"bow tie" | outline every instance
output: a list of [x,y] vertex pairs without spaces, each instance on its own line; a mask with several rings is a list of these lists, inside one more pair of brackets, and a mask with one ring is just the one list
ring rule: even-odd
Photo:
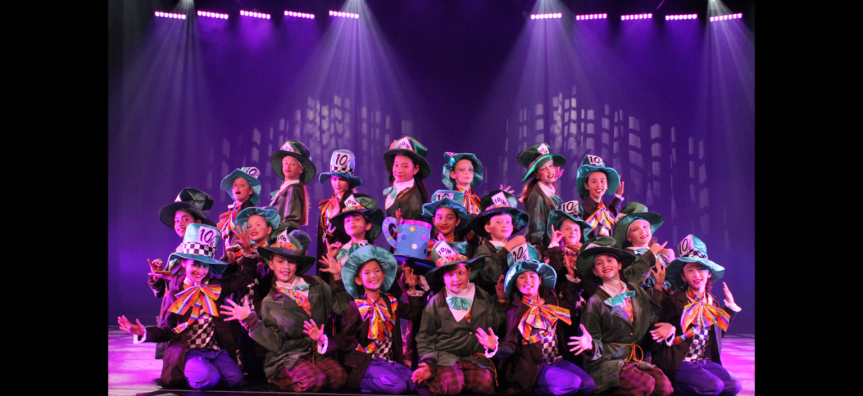
[[523,315],[518,325],[518,329],[527,343],[534,343],[541,340],[540,331],[534,333],[533,329],[548,331],[552,330],[558,319],[570,325],[572,324],[570,310],[554,305],[541,305],[533,301],[526,297],[523,297],[522,302],[530,307],[527,312]]
[[[392,332],[395,321],[385,304],[373,300],[366,295],[364,299],[354,299],[363,321],[370,320],[369,324],[369,328],[367,336],[370,340],[376,340],[383,341],[387,333]],[[397,300],[390,298],[394,312],[397,308]]]
[[607,298],[604,302],[605,304],[613,307],[619,304],[625,304],[625,298],[630,298],[635,296],[635,291],[627,291],[619,294],[614,297]]
[[221,285],[208,285],[208,280],[203,283],[194,283],[189,287],[181,291],[175,295],[176,300],[168,309],[168,311],[179,315],[183,315],[187,312],[189,308],[193,308],[189,320],[185,323],[181,323],[172,330],[176,333],[180,333],[193,323],[199,319],[202,310],[208,314],[215,317],[219,316],[215,301],[219,298],[221,291]]
[[458,310],[470,310],[472,303],[472,299],[463,298],[461,297],[451,296],[446,298],[446,301],[451,308]]
[[700,298],[688,289],[687,296],[694,301],[685,306],[681,316],[681,327],[685,332],[691,325],[705,327],[716,324],[724,331],[726,330],[730,320],[730,315],[724,310],[708,303],[706,294]]
[[394,187],[387,187],[383,192],[383,194],[389,198],[395,199],[398,193],[397,189]]

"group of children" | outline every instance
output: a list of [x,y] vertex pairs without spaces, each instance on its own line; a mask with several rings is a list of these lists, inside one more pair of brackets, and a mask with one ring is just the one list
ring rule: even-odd
[[[724,309],[711,292],[711,285],[723,276],[724,268],[708,259],[705,243],[690,234],[673,250],[657,243],[654,234],[665,220],[634,201],[622,207],[624,185],[617,172],[595,155],[586,155],[576,177],[578,199],[563,201],[557,184],[567,160],[541,142],[522,151],[516,159],[526,170],[521,198],[502,186],[480,197],[474,190],[483,180],[483,165],[474,154],[446,152],[441,180],[447,189],[428,194],[424,181],[431,173],[424,146],[410,136],[397,138],[383,155],[392,185],[383,192],[383,209],[372,196],[356,192],[363,180],[355,175],[355,156],[350,150],[335,150],[320,183],[330,182],[334,195],[320,202],[316,258],[305,254],[313,239],[297,227],[307,224],[309,201],[305,186],[318,174],[306,145],[291,139],[270,156],[274,171],[284,181],[265,207],[256,207],[261,201],[260,171],[253,167],[236,168],[220,184],[234,201],[215,223],[206,216],[214,200],[203,191],[187,188],[159,211],[160,220],[183,238],[164,266],[160,259],[150,261],[149,286],[162,301],[156,327],[118,318],[121,329],[133,334],[135,342],[158,342],[156,357],[163,359],[162,383],[172,387],[187,385],[197,389],[240,386],[245,375],[266,377],[277,388],[297,392],[334,391],[343,387],[366,392],[394,394],[417,391],[438,395],[507,393],[512,394],[568,395],[610,392],[621,395],[735,395],[741,383],[721,365],[721,339],[732,317],[740,310],[724,283]],[[393,249],[373,245],[382,232]],[[305,274],[317,261],[318,275]],[[220,243],[225,245],[221,259],[216,258]],[[613,199],[607,204],[601,198],[613,192]]]

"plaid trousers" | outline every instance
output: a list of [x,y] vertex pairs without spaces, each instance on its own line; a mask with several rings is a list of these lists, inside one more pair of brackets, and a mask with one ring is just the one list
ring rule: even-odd
[[670,381],[659,368],[649,363],[643,362],[633,362],[623,366],[619,373],[620,387],[614,390],[614,394],[620,396],[668,396],[672,394],[674,390]]
[[481,367],[469,361],[463,359],[457,361],[455,365],[451,366],[437,366],[433,379],[427,383],[430,392],[434,395],[455,395],[459,393],[463,390],[469,393],[480,394],[493,394],[495,389],[494,384],[494,375],[492,371]]
[[294,392],[318,392],[324,389],[333,391],[343,387],[347,379],[347,375],[345,371],[334,359],[330,358],[319,359],[312,363],[310,356],[304,356],[298,360],[292,369],[286,370],[283,365],[279,365],[278,372],[275,378],[269,379],[269,382],[274,384],[280,388]]

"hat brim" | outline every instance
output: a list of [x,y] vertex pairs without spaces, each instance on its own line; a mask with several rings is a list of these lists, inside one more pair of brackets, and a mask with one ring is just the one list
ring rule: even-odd
[[471,228],[476,235],[488,238],[490,237],[489,233],[484,229],[490,218],[500,214],[510,214],[513,220],[513,230],[512,234],[515,234],[523,229],[529,223],[529,216],[527,213],[516,208],[508,207],[503,207],[486,210],[476,215],[471,222]]
[[428,161],[417,153],[413,151],[405,149],[393,149],[385,152],[383,156],[387,170],[391,175],[395,156],[398,155],[405,155],[411,158],[413,162],[419,166],[420,170],[417,175],[419,175],[420,179],[425,179],[430,175],[431,171],[430,165]]
[[528,169],[522,180],[522,184],[532,177],[535,172],[549,160],[553,161],[553,166],[557,167],[566,165],[566,158],[559,154],[553,153],[548,153],[550,154],[545,154],[539,157]]
[[275,173],[280,179],[285,180],[284,174],[282,170],[282,159],[287,156],[295,157],[301,164],[303,168],[303,174],[301,180],[302,184],[308,184],[313,180],[317,171],[315,165],[309,160],[298,153],[281,150],[276,150],[271,156],[271,164]]
[[348,173],[340,172],[324,172],[319,175],[319,183],[325,184],[329,181],[332,176],[336,176],[342,179],[347,180],[349,184],[347,189],[353,189],[357,187],[362,185],[362,179],[358,177]]
[[171,261],[177,259],[190,259],[206,264],[210,267],[211,272],[215,274],[221,274],[228,267],[228,263],[207,256],[182,253],[175,252],[169,256],[168,261]]
[[624,243],[627,241],[628,229],[636,220],[646,220],[650,225],[652,234],[654,234],[664,222],[664,218],[658,214],[650,212],[640,212],[627,215],[622,218],[614,225],[613,236],[616,242],[616,246],[622,248]]
[[463,205],[448,198],[445,198],[440,200],[422,205],[422,212],[421,216],[428,222],[433,224],[433,219],[437,210],[442,207],[452,209],[461,222],[456,226],[455,231],[460,231],[468,227],[472,218]]
[[610,246],[606,247],[594,247],[585,250],[579,253],[577,258],[576,265],[580,275],[589,279],[597,279],[596,275],[593,272],[595,257],[601,254],[612,254],[616,256],[621,264],[622,264],[621,271],[630,266],[636,258],[635,255],[625,250],[615,247]]
[[[373,245],[367,245],[350,254],[346,260],[342,267],[341,273],[345,288],[349,295],[355,298],[361,298],[360,292],[363,290],[363,286],[357,285],[354,281],[357,269],[362,265],[372,260],[376,260],[380,264],[385,276],[379,291],[387,292],[395,281],[397,270],[398,272],[398,264],[394,257],[384,249]],[[378,254],[381,251],[386,252],[386,255]],[[372,246],[372,248],[367,247]]]
[[412,257],[400,255],[394,255],[399,265],[411,267],[415,275],[425,275],[432,269],[436,268],[431,260],[425,259],[419,259]]
[[350,214],[361,214],[372,226],[370,230],[366,231],[366,239],[370,244],[382,233],[382,224],[385,218],[385,214],[382,209],[378,208],[373,209],[351,210],[341,212],[329,220],[330,222],[337,230],[334,234],[338,240],[344,243],[351,239],[350,237],[346,232],[344,228],[344,218]]
[[186,202],[174,202],[164,206],[159,211],[159,217],[163,224],[173,229],[174,216],[177,211],[183,211],[191,214],[202,221],[202,223],[216,227],[216,223],[208,218],[198,207]]
[[686,264],[691,263],[698,263],[704,265],[710,270],[711,274],[710,280],[715,281],[723,277],[725,269],[724,267],[710,260],[696,257],[685,257],[681,258],[677,258],[668,265],[666,269],[666,280],[675,286],[682,287],[687,285],[681,276],[682,271]]
[[[455,164],[463,159],[470,159],[474,166],[474,176],[471,185],[471,189],[477,187],[483,179],[483,166],[477,157],[471,153],[461,153],[451,157],[453,158],[452,164]],[[451,178],[449,173],[455,171],[446,164],[443,166],[442,179],[443,184],[450,190],[455,190],[456,186],[455,181]]]
[[467,264],[467,266],[470,270],[470,278],[471,282],[478,274],[481,269],[484,265],[484,257],[476,257],[463,261],[453,262],[438,266],[428,271],[425,275],[428,284],[432,291],[436,292],[440,290],[445,286],[442,277],[448,267],[459,264]]
[[578,193],[581,198],[588,196],[589,192],[584,188],[584,184],[591,173],[596,172],[601,172],[606,174],[607,178],[607,185],[608,187],[605,193],[607,195],[614,195],[620,183],[620,178],[618,173],[615,169],[607,167],[600,167],[587,165],[583,165],[578,168],[576,180],[576,188]]
[[314,257],[296,254],[293,251],[281,248],[269,247],[258,247],[257,250],[260,256],[269,262],[272,260],[273,255],[278,255],[297,259],[297,267],[295,275],[302,275],[316,262]]
[[299,229],[299,228],[291,226],[284,226],[286,227],[282,227],[274,228],[270,235],[268,239],[269,244],[273,244],[277,242],[278,235],[285,231],[288,233],[292,232],[294,230]]
[[548,217],[546,234],[551,238],[553,234],[552,230],[552,226],[554,226],[556,230],[560,230],[560,224],[563,219],[568,219],[574,222],[579,226],[581,233],[581,242],[584,243],[589,239],[588,235],[592,231],[593,227],[583,220],[561,210],[555,209],[550,212]]
[[249,184],[253,191],[250,201],[255,205],[259,202],[259,200],[261,189],[261,181],[248,174],[238,169],[236,169],[223,179],[220,184],[220,189],[227,192],[233,201],[234,197],[232,191],[234,180],[239,177],[245,179]]
[[544,263],[528,260],[523,260],[517,262],[509,268],[505,276],[504,287],[506,295],[511,298],[512,293],[516,286],[518,275],[525,272],[534,272],[538,274],[543,282],[539,285],[553,291],[558,276],[552,267]]

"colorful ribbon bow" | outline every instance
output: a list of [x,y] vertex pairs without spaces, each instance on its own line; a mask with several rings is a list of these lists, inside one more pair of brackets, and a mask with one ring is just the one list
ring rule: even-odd
[[522,302],[531,307],[522,317],[518,325],[518,329],[527,343],[535,343],[541,341],[540,331],[533,333],[533,329],[549,331],[553,331],[555,324],[558,319],[570,325],[572,324],[570,310],[554,305],[541,305],[533,301],[526,297],[522,297]]
[[283,294],[290,298],[294,301],[311,317],[311,309],[308,297],[299,292],[309,290],[309,284],[303,284],[305,285],[294,286],[290,288],[282,287],[278,287],[278,291]]
[[340,212],[340,202],[342,194],[336,193],[330,198],[326,199],[319,202],[319,208],[321,209],[321,213],[326,215],[321,216],[320,225],[322,229],[327,230],[329,225],[329,220]]
[[193,308],[189,320],[176,326],[172,331],[178,334],[199,319],[201,310],[212,316],[217,317],[219,316],[215,301],[219,298],[222,289],[221,285],[209,285],[207,280],[203,284],[195,283],[175,295],[176,301],[167,310],[182,316],[187,312],[189,308]]
[[219,220],[217,224],[217,227],[220,231],[223,237],[226,237],[236,230],[236,224],[235,226],[236,217],[240,210],[240,205],[232,205],[227,206],[230,210],[226,212],[219,215]]
[[[370,320],[368,333],[367,335],[370,340],[384,341],[386,334],[392,332],[394,321],[393,316],[389,311],[385,304],[372,300],[367,294],[363,299],[354,299],[363,321]],[[398,301],[389,295],[391,305],[394,312],[397,308]]]
[[603,302],[606,304],[613,307],[619,304],[625,304],[626,302],[625,298],[630,298],[635,296],[635,291],[626,291],[628,292],[621,293],[613,297],[608,298]]
[[693,302],[685,306],[681,318],[681,327],[684,331],[688,330],[690,325],[703,327],[707,327],[716,324],[724,331],[726,330],[730,320],[730,315],[724,310],[708,303],[707,294],[700,298],[688,289],[687,295]]
[[471,189],[462,189],[461,187],[457,187],[458,191],[460,191],[464,193],[463,205],[469,214],[475,215],[481,212],[481,205],[480,198],[472,193]]
[[593,227],[595,231],[594,235],[597,236],[601,235],[610,236],[612,226],[616,223],[615,218],[606,206],[604,202],[600,201],[596,211],[587,218],[586,222]]
[[446,298],[446,301],[451,308],[458,310],[470,310],[472,303],[472,299],[463,298],[461,297],[451,296]]

